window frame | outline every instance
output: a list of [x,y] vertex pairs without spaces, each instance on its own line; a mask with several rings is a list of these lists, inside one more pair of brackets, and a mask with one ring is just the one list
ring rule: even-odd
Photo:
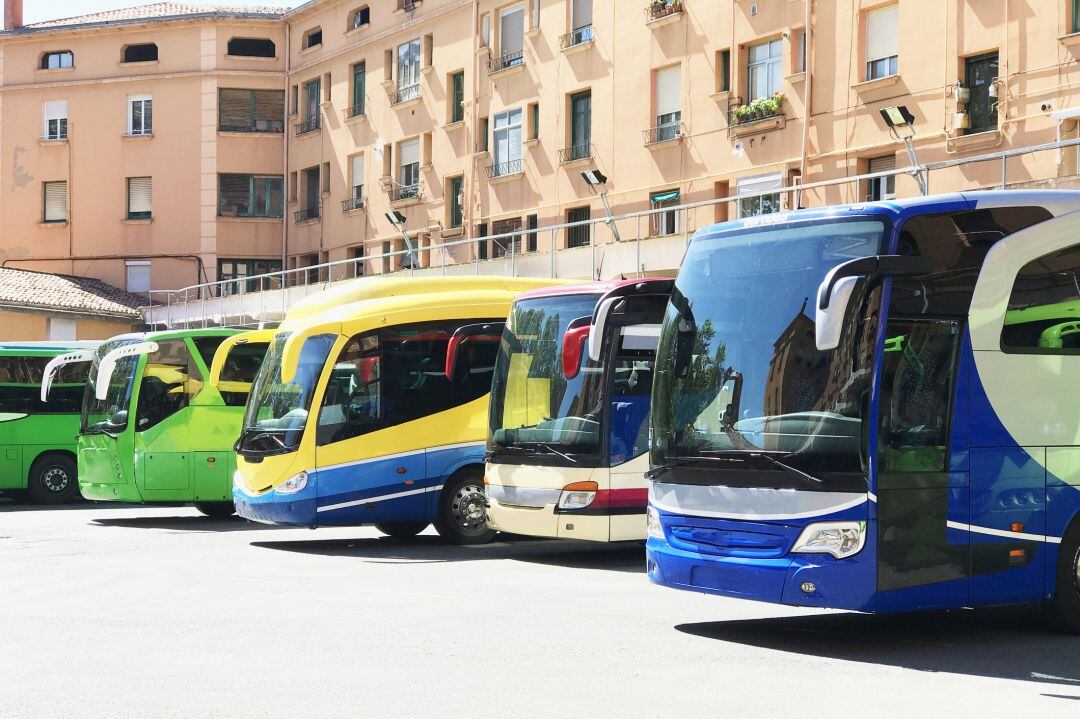
[[[69,222],[69,209],[68,184],[67,180],[42,181],[42,222],[48,224],[62,224]],[[57,185],[63,185],[64,204],[63,211],[63,217],[56,217],[50,218],[49,214],[48,199],[48,194],[49,186],[55,186]]]
[[[899,40],[899,3],[891,3],[866,10],[864,14],[864,42],[866,47],[865,82],[892,77],[898,74]],[[895,23],[892,28],[893,40],[897,50],[895,54],[872,57],[870,45],[870,31],[871,17],[875,14],[891,9],[896,13],[894,17]]]
[[[153,135],[153,97],[149,94],[127,95],[126,101],[127,115],[127,135],[138,137],[148,137]],[[136,127],[134,115],[136,103],[141,105],[140,127]]]
[[[1017,294],[1017,286],[1025,270],[1048,262],[1063,256],[1069,259],[1075,258],[1077,265],[1071,272],[1074,288],[1080,281],[1080,244],[1075,244],[1056,249],[1024,263],[1013,276],[1006,308],[1006,318],[1013,309],[1014,299]],[[1080,347],[1048,347],[1012,344],[1006,344],[1006,333],[1010,326],[1003,322],[998,344],[1002,354],[1048,356],[1080,356]],[[1080,327],[1080,316],[1073,320],[1053,320],[1058,323],[1044,328],[1039,337],[1053,327],[1073,323]],[[1059,300],[1048,304],[1080,303],[1080,288],[1077,288],[1074,298]],[[1047,274],[1063,274],[1070,271],[1046,268]],[[1054,287],[1066,287],[1070,284],[1066,282]],[[1032,308],[1046,305],[1031,305]]]
[[[370,25],[370,6],[366,4],[353,9],[348,15],[348,19],[346,32],[351,32],[360,30]],[[361,21],[362,13],[366,13],[366,18]]]
[[464,176],[459,174],[447,178],[447,210],[448,214],[447,219],[449,229],[457,230],[464,227]]
[[[283,219],[284,215],[285,197],[284,176],[254,173],[218,173],[218,217],[233,218]],[[246,177],[248,181],[247,212],[243,214],[226,214],[222,212],[221,178],[225,176],[232,177]],[[280,186],[279,193],[281,200],[281,205],[277,214],[272,211],[273,184],[275,179]],[[265,199],[263,203],[263,211],[256,211],[256,198],[260,195],[256,187],[263,184],[262,193]]]
[[[75,67],[73,50],[61,50],[59,51],[46,51],[42,53],[38,69],[43,70],[49,70],[72,69]],[[56,67],[50,67],[52,58],[59,58]],[[66,58],[68,64],[63,64]]]
[[[316,26],[305,31],[302,37],[302,42],[301,51],[310,50],[321,46],[323,42],[322,32],[323,33],[321,26]],[[319,37],[317,41],[313,40],[316,36]]]
[[[145,43],[133,43],[123,46],[121,57],[121,64],[135,64],[142,63],[157,62],[159,58],[158,53],[158,47],[156,43],[151,42]],[[142,60],[131,60],[127,59],[128,55],[128,51],[134,48],[146,48],[153,47],[153,58]]]
[[[151,220],[153,215],[152,210],[152,195],[153,189],[152,180],[152,176],[134,176],[126,178],[127,200],[126,220]],[[147,180],[150,190],[149,209],[132,211],[132,182],[136,180]]]
[[[783,41],[780,37],[766,40],[747,45],[747,102],[751,102],[760,97],[769,98],[783,90]],[[768,87],[763,95],[754,95],[755,70],[765,72]],[[764,60],[753,60],[754,51],[760,48],[768,48],[768,53]],[[779,48],[779,54],[773,55],[773,48]]]

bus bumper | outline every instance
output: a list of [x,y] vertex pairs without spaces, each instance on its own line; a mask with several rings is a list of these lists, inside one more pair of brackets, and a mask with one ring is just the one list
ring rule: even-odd
[[143,503],[144,499],[134,483],[124,483],[114,484],[84,481],[80,476],[79,487],[80,493],[85,499],[93,501],[108,501],[132,503]]
[[317,501],[315,489],[311,485],[303,491],[292,494],[283,495],[270,491],[258,496],[251,495],[238,488],[233,489],[233,500],[238,515],[246,519],[260,523],[271,524],[315,527],[317,523],[316,513]]

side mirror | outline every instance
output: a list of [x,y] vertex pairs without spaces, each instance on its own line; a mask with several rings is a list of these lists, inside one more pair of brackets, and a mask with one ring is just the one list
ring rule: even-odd
[[445,376],[452,381],[456,373],[458,355],[462,346],[468,341],[481,340],[500,342],[505,323],[503,322],[483,323],[463,326],[457,329],[451,337],[447,347],[445,366]]
[[121,410],[117,412],[110,418],[109,423],[115,426],[119,426],[126,425],[128,418],[128,410]]
[[848,306],[859,279],[875,280],[885,277],[904,277],[928,274],[934,268],[929,258],[918,256],[888,255],[878,255],[847,261],[833,268],[819,285],[815,313],[816,343],[818,351],[834,350],[838,347]]
[[565,379],[574,379],[579,373],[586,342],[591,336],[590,332],[594,327],[591,323],[591,318],[583,317],[571,322],[563,338],[562,361],[562,369]]
[[136,357],[153,353],[158,351],[159,347],[156,342],[146,341],[120,347],[105,355],[100,362],[97,375],[95,379],[95,395],[98,400],[105,400],[108,392],[111,376],[118,361],[125,357]]

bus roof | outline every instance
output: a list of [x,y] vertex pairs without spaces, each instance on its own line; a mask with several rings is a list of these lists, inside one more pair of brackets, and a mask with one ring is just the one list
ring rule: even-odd
[[0,343],[0,356],[7,357],[21,356],[44,357],[55,357],[74,350],[95,349],[100,345],[102,341],[44,341],[4,342]]
[[648,277],[644,278],[620,279],[551,286],[522,292],[516,299],[521,300],[535,299],[546,297],[582,294],[595,294],[602,295],[620,287],[645,283],[670,282],[672,278],[662,277]]
[[110,337],[106,342],[111,342],[127,340],[138,341],[158,341],[188,337],[221,336],[229,336],[237,334],[239,330],[222,327],[213,328],[183,329],[154,331],[138,333],[126,333]]

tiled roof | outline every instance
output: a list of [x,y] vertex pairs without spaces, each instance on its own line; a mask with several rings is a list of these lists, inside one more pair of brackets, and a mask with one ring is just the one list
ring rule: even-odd
[[45,28],[98,23],[128,23],[170,17],[205,14],[253,16],[263,15],[272,18],[282,17],[286,9],[277,7],[198,5],[185,3],[161,2],[144,5],[28,24],[24,27],[30,29]]
[[119,289],[97,279],[7,268],[0,268],[0,305],[16,305],[30,309],[60,310],[136,320],[141,317],[136,308],[147,304],[147,297]]

